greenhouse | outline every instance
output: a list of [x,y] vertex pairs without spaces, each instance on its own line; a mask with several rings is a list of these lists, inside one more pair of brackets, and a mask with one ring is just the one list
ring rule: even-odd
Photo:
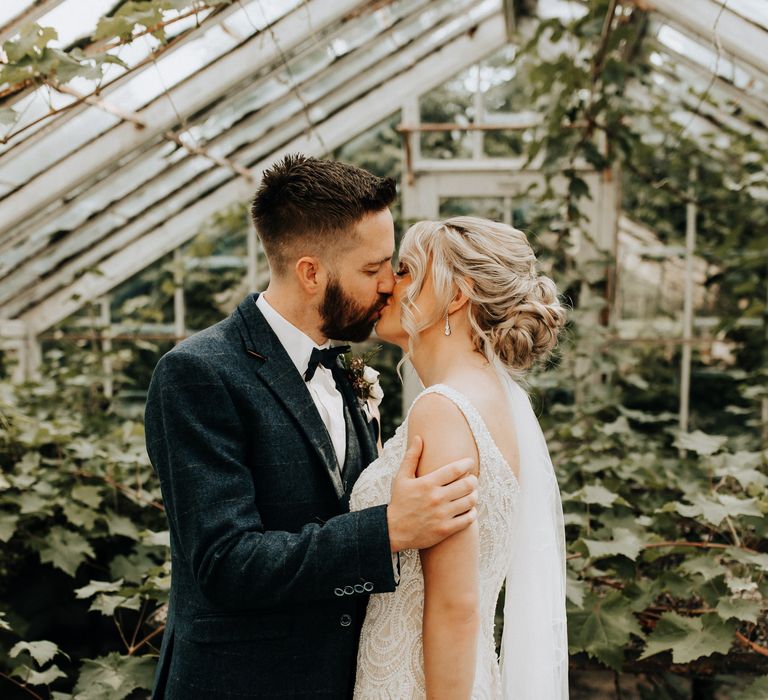
[[[5,0],[0,9],[0,698],[149,699],[167,621],[172,574],[167,498],[147,453],[144,416],[152,374],[161,358],[186,339],[234,314],[247,295],[265,290],[271,279],[264,234],[252,222],[251,203],[267,169],[290,153],[347,163],[398,183],[392,211],[396,244],[415,222],[471,215],[507,224],[527,235],[542,272],[554,280],[567,320],[555,352],[523,381],[545,437],[563,504],[569,693],[572,699],[768,700],[768,1],[753,0]],[[423,385],[401,350],[375,336],[352,347],[381,374],[380,436],[385,443],[403,422]],[[505,628],[503,593],[495,614],[497,646]]]

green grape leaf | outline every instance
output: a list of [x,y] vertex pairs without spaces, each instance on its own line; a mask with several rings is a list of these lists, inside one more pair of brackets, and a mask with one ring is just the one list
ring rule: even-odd
[[89,584],[74,591],[75,595],[77,599],[87,599],[99,593],[111,592],[115,592],[121,589],[125,582],[121,579],[119,580],[110,582],[98,581],[91,581]]
[[600,484],[587,484],[582,489],[570,494],[564,494],[564,500],[571,500],[588,504],[593,504],[605,507],[609,507],[617,503],[624,505],[629,505],[620,495],[609,490]]
[[18,515],[11,513],[2,513],[0,516],[0,542],[7,543],[14,535],[19,518]]
[[722,620],[714,613],[709,613],[698,618],[684,617],[675,612],[667,612],[662,615],[653,631],[648,637],[646,648],[639,659],[643,659],[671,649],[673,662],[683,664],[714,653],[728,654],[734,637],[734,626]]
[[723,598],[718,603],[715,609],[718,615],[724,620],[734,619],[748,621],[756,624],[758,616],[763,606],[763,602],[759,600],[753,600],[737,598]]
[[86,558],[95,556],[92,547],[85,538],[78,533],[67,530],[60,526],[54,526],[50,531],[45,545],[40,550],[40,558],[42,563],[50,563],[73,577],[79,566]]
[[149,28],[161,23],[163,19],[163,9],[156,4],[139,0],[130,0],[124,3],[114,15],[109,17],[102,17],[99,21],[93,36],[94,40],[107,40],[117,37],[123,39],[130,39],[136,27]]
[[22,641],[15,644],[10,650],[9,655],[12,658],[17,657],[19,653],[26,651],[35,661],[39,666],[43,666],[53,659],[57,654],[62,653],[56,644],[52,642],[43,640],[31,642]]
[[85,485],[78,485],[72,489],[71,495],[76,500],[92,508],[98,508],[103,500],[101,493],[101,488],[97,486]]
[[608,594],[605,598],[601,599],[592,593],[588,593],[582,610],[574,611],[569,616],[569,646],[572,653],[582,650],[614,670],[620,671],[624,656],[623,648],[629,641],[631,634],[642,636],[641,628],[631,611],[627,600],[616,590]]
[[712,525],[719,526],[726,516],[735,517],[745,515],[761,517],[762,513],[758,507],[756,498],[743,499],[729,494],[717,494],[714,498],[701,494],[697,494],[690,497],[691,505],[678,502],[671,504],[676,512],[685,517],[692,518],[702,517]]
[[624,528],[615,528],[613,532],[614,536],[612,540],[598,540],[584,539],[582,540],[587,547],[590,557],[597,558],[619,555],[625,556],[632,560],[636,559],[642,548],[642,543],[639,537],[635,533],[628,529]]
[[53,665],[43,671],[38,671],[26,665],[22,665],[15,668],[11,671],[11,675],[19,678],[25,683],[31,685],[49,685],[58,678],[66,677],[66,674],[55,665]]
[[599,429],[606,435],[625,434],[631,433],[633,432],[626,417],[621,414],[615,421],[601,425]]
[[87,530],[92,530],[95,523],[100,514],[95,510],[83,506],[70,500],[66,500],[62,507],[63,512],[68,521],[73,525],[79,528],[81,527]]
[[741,451],[732,454],[728,453],[722,453],[713,458],[713,462],[716,466],[714,472],[716,476],[721,477],[729,476],[738,481],[741,487],[745,489],[752,484],[762,487],[768,486],[768,476],[758,470],[762,460],[760,452],[747,452]]
[[692,433],[680,433],[674,442],[674,446],[684,449],[693,451],[699,455],[712,455],[719,451],[726,443],[728,439],[727,436],[715,435],[709,435],[699,430]]
[[36,23],[21,28],[18,38],[4,42],[3,49],[9,63],[16,63],[26,58],[37,59],[42,57],[49,42],[58,38],[58,33],[51,27],[42,27]]
[[585,581],[581,580],[568,568],[566,580],[566,598],[579,608],[583,607],[584,598],[587,590],[587,584]]
[[105,519],[110,534],[115,535],[121,535],[138,541],[141,537],[139,529],[131,519],[127,517],[119,515],[108,509]]
[[6,614],[5,612],[0,611],[0,629],[5,630],[12,631],[12,627],[5,618]]
[[126,596],[122,595],[98,594],[89,608],[90,611],[96,611],[106,616],[113,616],[116,609],[121,608],[135,610],[139,610],[141,606],[141,599],[139,595]]
[[726,555],[732,559],[741,563],[758,567],[764,571],[768,572],[768,554],[746,551],[743,549],[736,547],[728,547],[725,551]]
[[683,571],[703,577],[705,581],[709,581],[717,577],[726,573],[727,569],[719,560],[719,556],[701,555],[686,559],[680,566]]
[[110,564],[110,575],[115,579],[119,578],[132,583],[140,583],[142,574],[155,565],[155,560],[149,554],[144,551],[137,551],[127,556],[121,555],[116,556]]
[[170,547],[170,533],[168,530],[156,532],[149,530],[142,531],[142,542],[146,545],[153,546]]
[[156,659],[146,656],[123,656],[115,651],[105,656],[94,659],[85,659],[73,693],[73,700],[122,700],[137,689],[151,689],[153,682]]
[[21,514],[42,513],[51,513],[48,500],[42,497],[38,494],[32,491],[27,491],[18,495],[15,501],[19,504]]

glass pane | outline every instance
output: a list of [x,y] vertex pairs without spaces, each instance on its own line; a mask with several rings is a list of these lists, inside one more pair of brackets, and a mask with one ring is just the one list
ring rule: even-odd
[[666,24],[655,24],[654,28],[656,37],[663,45],[684,56],[700,64],[710,75],[715,72],[720,76],[742,89],[748,89],[753,85],[754,79],[752,75],[722,53],[718,56],[717,52],[689,36]]
[[[106,100],[129,112],[140,110],[159,95],[221,56],[252,34],[298,6],[301,0],[255,0],[231,15],[220,25],[216,25],[177,49],[173,50],[139,72],[106,96]],[[18,184],[40,172],[47,166],[103,132],[119,120],[94,107],[85,110],[73,120],[66,123],[68,138],[63,140],[59,136],[45,137],[44,143],[32,145],[33,155],[28,155],[20,164],[35,161],[41,151],[45,155],[38,159],[39,168],[26,164],[14,169],[12,181]],[[15,108],[22,116],[13,131],[75,99],[41,87],[34,95]],[[133,42],[110,50],[130,66],[136,65],[160,44],[152,36],[143,36]],[[72,0],[46,15],[52,25],[64,35],[82,27],[80,13],[65,11],[72,5]],[[169,26],[169,34],[179,33],[195,24],[197,19],[192,16]],[[96,82],[79,79],[70,85],[82,93],[89,93],[96,88]],[[117,65],[109,67],[103,82],[114,79],[126,71]],[[94,12],[87,14],[89,29],[83,33],[90,34],[101,14]],[[24,134],[25,139],[51,122],[44,121]],[[92,9],[106,0],[98,0]],[[115,4],[109,0],[107,6]]]
[[15,0],[12,2],[7,1],[0,4],[0,28],[4,25],[8,23],[21,14],[35,2],[35,0]]
[[68,0],[41,17],[37,24],[55,28],[58,34],[58,40],[51,42],[51,46],[58,48],[66,48],[75,41],[84,37],[90,37],[96,28],[99,19],[115,6],[114,0],[90,0],[84,3],[77,0]]
[[764,0],[729,0],[727,5],[728,9],[757,24],[768,30],[768,3]]
[[[475,120],[474,96],[477,83],[475,66],[463,71],[454,78],[421,98],[420,103],[420,121],[425,124],[435,123],[467,125]],[[444,159],[457,158],[469,158],[472,154],[470,135],[467,131],[459,129],[454,131],[432,132],[421,133],[421,149],[423,157]]]

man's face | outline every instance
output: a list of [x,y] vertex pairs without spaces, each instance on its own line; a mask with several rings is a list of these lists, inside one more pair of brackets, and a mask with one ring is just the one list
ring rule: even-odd
[[391,262],[394,251],[394,230],[392,217],[388,208],[361,219],[356,226],[359,239],[357,243],[333,262],[331,274],[319,309],[321,318],[321,330],[327,338],[360,342],[368,338],[394,287],[394,278]]

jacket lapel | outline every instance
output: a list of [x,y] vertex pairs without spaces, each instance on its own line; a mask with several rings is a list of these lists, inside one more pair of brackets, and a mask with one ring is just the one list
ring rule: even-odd
[[340,390],[349,409],[354,426],[360,442],[364,466],[364,468],[378,457],[378,448],[373,436],[366,417],[361,408],[359,401],[354,392],[347,374],[341,367],[338,366],[332,370],[337,386]]
[[256,305],[257,294],[252,294],[245,299],[234,313],[234,318],[243,339],[246,352],[254,358],[255,371],[268,386],[276,398],[292,416],[317,453],[339,500],[344,496],[344,487],[331,439],[302,377]]

